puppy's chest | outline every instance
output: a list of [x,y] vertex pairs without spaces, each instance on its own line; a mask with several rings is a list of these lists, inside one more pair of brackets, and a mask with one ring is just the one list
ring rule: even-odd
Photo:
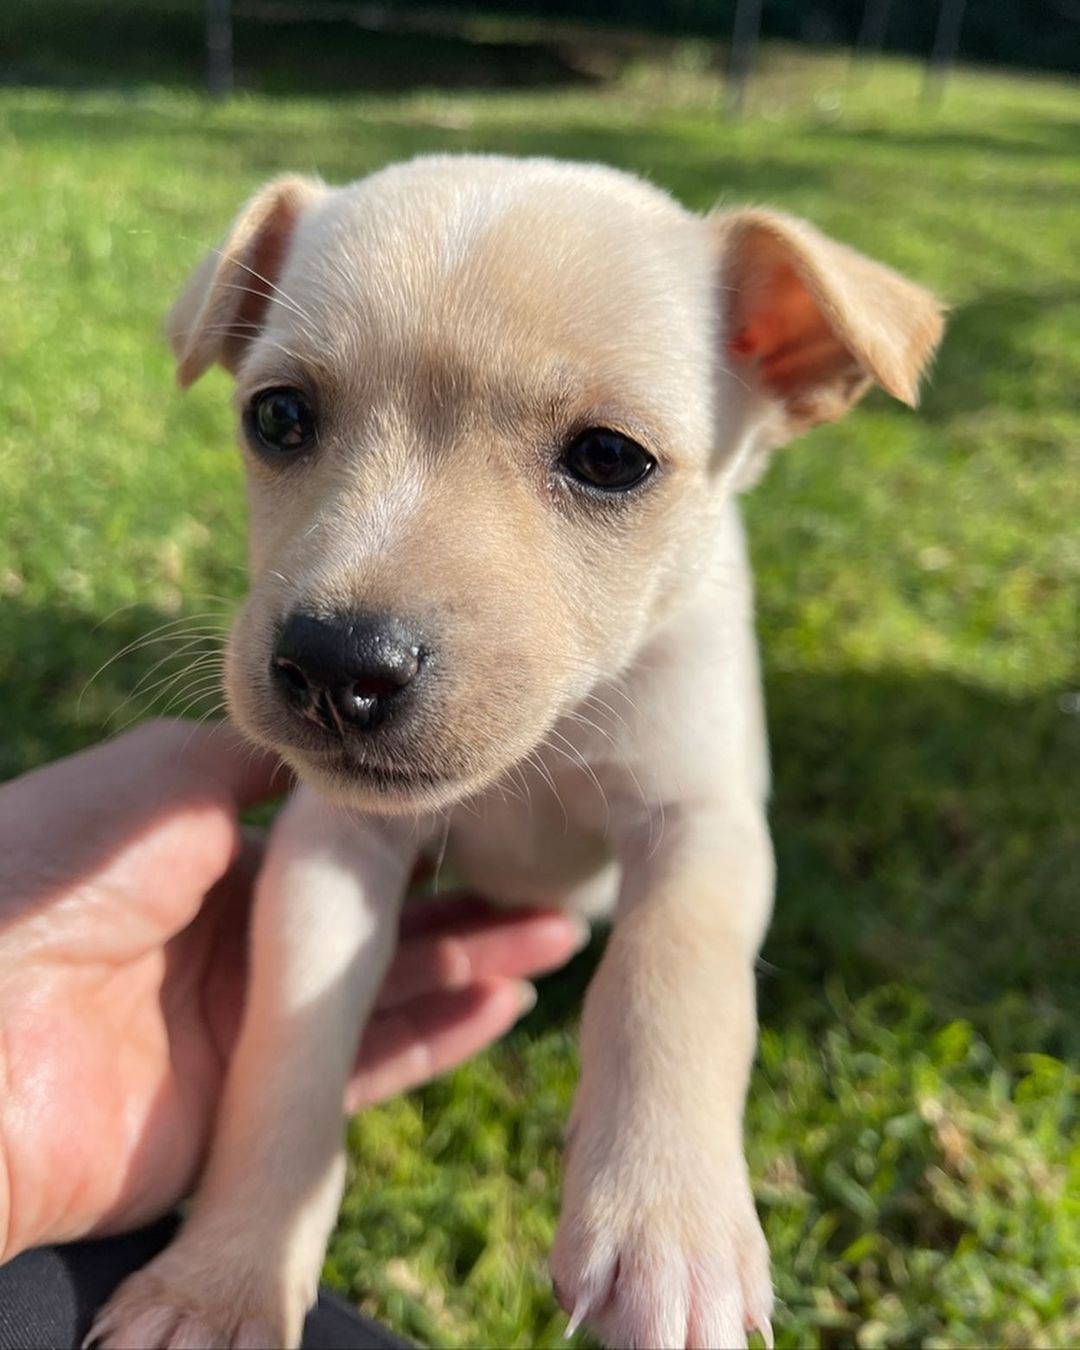
[[514,905],[576,905],[575,893],[606,869],[611,859],[607,839],[613,807],[603,765],[592,765],[585,756],[572,760],[546,754],[516,767],[482,795],[454,809],[445,838],[445,861],[469,887],[499,902]]

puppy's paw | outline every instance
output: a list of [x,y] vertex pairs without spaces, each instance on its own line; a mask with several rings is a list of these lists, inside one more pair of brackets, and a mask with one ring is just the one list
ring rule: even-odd
[[[649,1162],[640,1150],[634,1158],[591,1166],[587,1140],[578,1137],[568,1159],[562,1215],[552,1256],[552,1270],[557,1297],[571,1318],[567,1334],[586,1323],[604,1344],[624,1350],[726,1350],[747,1345],[747,1332],[757,1330],[771,1350],[772,1289],[767,1248],[757,1218],[741,1157],[724,1166],[708,1166],[691,1146],[672,1141]],[[686,1148],[685,1157],[672,1169],[671,1150]]]
[[288,1316],[267,1282],[230,1273],[223,1265],[213,1272],[193,1266],[185,1271],[176,1251],[171,1248],[145,1268],[124,1281],[98,1315],[83,1344],[83,1350],[97,1347],[101,1350],[275,1350],[298,1345],[303,1314]]

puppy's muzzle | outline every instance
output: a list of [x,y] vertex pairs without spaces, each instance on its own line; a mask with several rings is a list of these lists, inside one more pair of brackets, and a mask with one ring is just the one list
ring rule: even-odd
[[321,617],[296,612],[287,619],[278,636],[271,662],[272,679],[281,697],[295,715],[341,737],[371,732],[392,720],[400,719],[414,700],[428,652],[416,630],[392,615],[362,614]]

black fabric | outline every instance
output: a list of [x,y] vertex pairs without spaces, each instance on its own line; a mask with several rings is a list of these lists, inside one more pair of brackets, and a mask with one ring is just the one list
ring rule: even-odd
[[[173,1217],[137,1232],[118,1237],[29,1251],[0,1267],[0,1350],[76,1350],[89,1329],[95,1312],[124,1277],[146,1263],[167,1244],[178,1224]],[[302,1344],[305,1350],[409,1350],[409,1344],[363,1316],[332,1294],[321,1290],[317,1304],[307,1318]]]

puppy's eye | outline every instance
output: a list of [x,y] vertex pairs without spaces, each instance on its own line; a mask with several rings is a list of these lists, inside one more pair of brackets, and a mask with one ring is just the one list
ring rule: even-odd
[[638,444],[627,437],[608,429],[594,428],[581,433],[564,451],[558,463],[565,473],[587,486],[607,492],[624,492],[642,483],[656,467],[656,460]]
[[316,441],[316,425],[314,413],[305,395],[298,390],[289,388],[275,388],[258,393],[251,403],[247,419],[251,437],[259,448],[276,453],[293,453],[310,448]]

